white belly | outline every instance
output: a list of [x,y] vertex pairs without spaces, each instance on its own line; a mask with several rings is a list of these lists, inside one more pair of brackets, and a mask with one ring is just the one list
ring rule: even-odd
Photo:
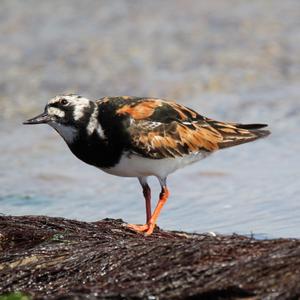
[[125,177],[138,177],[155,176],[163,178],[170,174],[178,169],[202,159],[206,157],[210,153],[206,152],[199,152],[199,153],[188,155],[182,157],[159,159],[152,159],[146,158],[136,155],[130,154],[132,155],[125,154],[122,156],[118,164],[111,168],[101,168],[101,170],[110,174]]

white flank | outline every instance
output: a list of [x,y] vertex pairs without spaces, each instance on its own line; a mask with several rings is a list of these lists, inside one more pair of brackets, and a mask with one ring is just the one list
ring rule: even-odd
[[137,177],[156,176],[162,178],[164,178],[178,169],[190,164],[198,161],[204,158],[210,154],[207,152],[199,152],[196,154],[186,155],[182,157],[159,159],[151,159],[132,154],[133,155],[124,154],[121,158],[120,162],[115,166],[111,168],[102,168],[103,171],[110,174],[125,177]]
[[50,116],[57,116],[61,118],[63,118],[65,116],[65,112],[58,108],[54,107],[49,107],[47,111]]
[[54,122],[50,122],[49,125],[55,129],[62,137],[66,142],[67,144],[71,144],[74,141],[78,134],[78,132],[75,128],[71,126],[67,126]]

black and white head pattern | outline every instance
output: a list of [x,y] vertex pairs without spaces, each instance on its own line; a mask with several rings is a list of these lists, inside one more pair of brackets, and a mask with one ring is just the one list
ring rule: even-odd
[[52,121],[48,123],[52,127],[64,138],[67,143],[71,143],[81,134],[89,136],[96,132],[101,138],[105,138],[103,130],[97,119],[98,115],[98,108],[95,102],[89,100],[89,99],[73,94],[68,95],[59,95],[51,99],[46,106],[47,113]]

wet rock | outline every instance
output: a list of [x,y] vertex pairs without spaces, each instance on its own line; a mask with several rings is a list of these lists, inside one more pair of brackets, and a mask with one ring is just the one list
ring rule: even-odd
[[252,299],[297,299],[300,295],[300,240],[290,239],[258,240],[234,234],[229,236],[165,231],[157,228],[153,235],[149,237],[133,232],[125,227],[122,220],[107,219],[92,223],[41,216],[24,216],[20,217],[0,216],[0,294],[19,291],[29,295],[36,299],[237,299],[245,298]]

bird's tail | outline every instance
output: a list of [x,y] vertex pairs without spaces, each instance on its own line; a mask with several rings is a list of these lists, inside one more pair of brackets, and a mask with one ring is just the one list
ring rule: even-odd
[[226,123],[216,122],[213,127],[223,136],[223,140],[218,143],[220,149],[230,147],[241,144],[250,142],[260,138],[266,137],[270,134],[270,130],[260,129],[269,126],[265,124],[246,124],[230,123]]

